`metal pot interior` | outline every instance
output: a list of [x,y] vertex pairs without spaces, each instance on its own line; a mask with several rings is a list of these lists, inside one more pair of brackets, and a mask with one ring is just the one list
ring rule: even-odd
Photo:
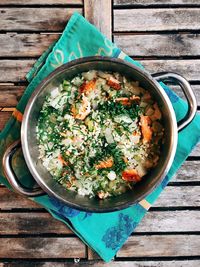
[[[177,130],[174,112],[168,98],[167,97],[162,88],[151,76],[137,68],[120,60],[104,58],[97,58],[93,58],[77,60],[74,64],[67,64],[59,68],[39,85],[32,96],[26,108],[22,125],[21,137],[22,141],[22,146],[25,159],[31,173],[37,182],[49,195],[53,196],[69,205],[70,206],[82,210],[97,212],[105,212],[117,210],[127,207],[143,199],[148,193],[152,191],[155,187],[162,179],[169,169],[171,165],[175,152],[177,135]],[[90,198],[81,196],[73,192],[68,191],[55,181],[43,166],[40,160],[38,160],[38,149],[36,135],[36,127],[39,114],[45,97],[50,91],[61,83],[63,79],[70,79],[81,72],[87,71],[93,69],[108,71],[118,72],[133,80],[139,81],[141,86],[148,90],[153,95],[162,111],[163,117],[163,122],[165,129],[165,142],[162,148],[160,159],[157,167],[145,176],[142,181],[136,184],[134,189],[116,197],[112,197],[104,200],[100,200],[96,198]]]

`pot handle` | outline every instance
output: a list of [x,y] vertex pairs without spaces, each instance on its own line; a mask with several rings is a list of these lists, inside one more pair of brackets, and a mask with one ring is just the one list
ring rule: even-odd
[[184,129],[193,119],[196,113],[197,109],[197,103],[196,98],[192,89],[188,81],[182,76],[178,74],[169,72],[162,72],[160,73],[156,73],[152,75],[154,79],[158,80],[156,81],[168,82],[172,82],[172,83],[180,85],[181,88],[186,98],[188,105],[188,109],[187,113],[184,118],[179,121],[178,124],[178,131],[180,131]]
[[38,196],[44,194],[44,191],[39,187],[33,188],[33,189],[23,186],[20,182],[13,170],[11,160],[12,162],[12,158],[15,153],[21,146],[21,141],[19,140],[17,140],[8,147],[5,152],[3,156],[2,163],[4,173],[8,181],[14,190],[18,193],[29,197],[33,197]]

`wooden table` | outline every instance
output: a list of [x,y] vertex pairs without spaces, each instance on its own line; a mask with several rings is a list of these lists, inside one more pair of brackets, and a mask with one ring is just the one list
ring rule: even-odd
[[[0,129],[2,129],[20,98],[27,84],[25,76],[35,61],[48,46],[59,37],[68,19],[75,10],[83,14],[109,37],[113,39],[126,53],[139,60],[151,73],[165,70],[177,72],[184,75],[192,84],[200,106],[200,0],[131,0],[67,0],[0,0],[0,7],[0,115]],[[200,265],[200,146],[198,146],[191,154],[139,226],[135,233],[131,235],[126,243],[117,255],[115,261],[106,265],[69,230],[61,223],[54,219],[43,209],[29,200],[9,191],[4,187],[0,186],[0,266],[74,266],[77,258],[81,258],[77,266],[123,266],[127,267],[156,266],[170,266],[196,267]]]

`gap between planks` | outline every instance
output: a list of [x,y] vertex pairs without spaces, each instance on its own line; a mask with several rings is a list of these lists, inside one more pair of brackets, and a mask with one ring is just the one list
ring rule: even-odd
[[[177,259],[176,261],[174,260],[155,260],[149,259],[145,261],[144,259],[140,260],[132,259],[117,259],[108,263],[106,263],[101,260],[97,260],[100,257],[96,258],[90,258],[92,259],[96,259],[91,262],[86,261],[82,259],[81,260],[78,264],[77,266],[82,267],[199,267],[200,265],[200,260],[195,260],[191,259],[183,260]],[[52,261],[48,259],[42,261],[41,259],[28,261],[30,260],[20,260],[14,259],[16,260],[1,260],[4,262],[0,263],[0,267],[54,267],[52,266],[61,267],[73,267],[77,265],[75,264],[69,260],[63,259],[65,260],[54,260]],[[88,259],[90,260],[89,256]]]

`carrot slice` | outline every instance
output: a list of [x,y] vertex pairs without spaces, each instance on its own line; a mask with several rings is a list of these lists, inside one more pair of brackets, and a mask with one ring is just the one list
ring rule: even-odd
[[86,82],[85,82],[80,86],[79,90],[81,94],[84,93],[86,95],[88,95],[90,92],[91,91],[95,89],[96,81],[96,79],[93,79],[93,80]]
[[138,96],[132,95],[130,98],[131,101],[139,101],[140,99],[140,97]]
[[81,105],[78,111],[76,109],[73,105],[71,108],[71,112],[74,118],[82,120],[84,120],[89,113],[91,112],[91,108],[90,103],[87,97],[83,94],[83,97]]
[[67,164],[69,163],[65,161],[62,157],[62,155],[59,155],[58,158],[59,161],[61,161],[61,163],[65,166],[69,165]]
[[140,177],[135,169],[128,169],[130,170],[126,170],[122,172],[122,179],[126,181],[135,182],[137,182],[141,180],[141,177]]
[[131,105],[131,103],[129,99],[130,98],[124,97],[119,97],[121,98],[116,98],[115,100],[116,102],[120,102],[122,105],[129,106]]
[[112,167],[114,162],[113,163],[113,158],[111,157],[106,160],[99,162],[99,164],[97,164],[94,166],[98,169],[108,168]]
[[107,81],[107,83],[108,85],[116,90],[120,90],[121,88],[121,86],[118,80],[112,77],[110,77]]
[[140,99],[140,97],[138,96],[133,96],[135,95],[131,96],[130,98],[126,97],[122,97],[118,98],[115,99],[116,102],[120,102],[122,105],[129,106],[133,103],[132,102],[141,100]]
[[147,143],[151,141],[152,137],[152,130],[150,126],[151,122],[151,120],[149,116],[145,116],[143,114],[140,118],[141,129],[142,131],[143,139],[143,143]]
[[74,105],[72,105],[71,108],[71,113],[73,117],[76,117],[77,113],[77,111]]

